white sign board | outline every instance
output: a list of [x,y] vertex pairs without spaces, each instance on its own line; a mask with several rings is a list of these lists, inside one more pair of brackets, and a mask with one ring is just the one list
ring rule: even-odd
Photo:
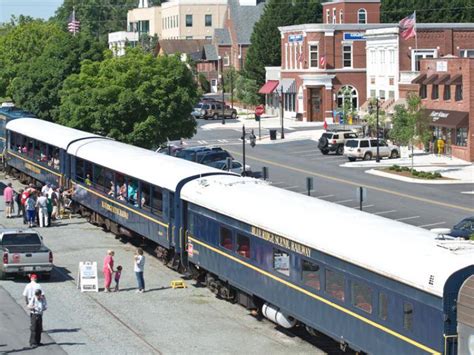
[[364,187],[357,187],[356,190],[356,197],[358,202],[362,202],[367,200],[367,189]]
[[448,68],[447,67],[447,61],[437,61],[436,64],[436,70],[439,72],[447,72]]
[[401,146],[400,149],[400,158],[405,159],[410,157],[410,151],[408,146]]
[[77,287],[80,288],[81,292],[99,292],[98,283],[97,266],[97,262],[91,262],[88,261],[84,262],[79,262],[79,269],[78,278],[79,282]]

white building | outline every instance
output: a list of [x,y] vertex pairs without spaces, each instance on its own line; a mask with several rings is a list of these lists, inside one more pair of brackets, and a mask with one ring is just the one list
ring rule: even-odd
[[121,56],[125,54],[125,49],[128,45],[128,47],[134,47],[138,43],[139,37],[139,32],[131,32],[122,31],[118,32],[109,33],[108,37],[109,49],[113,52],[114,56]]

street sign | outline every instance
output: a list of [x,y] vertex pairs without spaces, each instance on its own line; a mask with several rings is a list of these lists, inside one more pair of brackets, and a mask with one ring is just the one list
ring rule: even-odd
[[255,108],[255,115],[260,116],[264,114],[265,110],[264,106],[262,105],[260,105]]
[[91,262],[88,261],[84,262],[79,262],[79,275],[78,279],[79,281],[78,288],[80,288],[81,292],[99,292],[98,283],[97,266],[97,262]]

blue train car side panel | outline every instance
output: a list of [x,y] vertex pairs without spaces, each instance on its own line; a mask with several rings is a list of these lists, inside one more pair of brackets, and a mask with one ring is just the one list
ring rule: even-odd
[[[188,228],[190,249],[189,260],[205,269],[218,275],[223,280],[246,292],[257,296],[281,308],[284,312],[305,323],[339,340],[348,342],[354,349],[370,349],[373,353],[396,354],[422,354],[442,352],[443,346],[443,330],[439,327],[442,316],[442,304],[441,299],[406,286],[314,250],[309,253],[299,247],[286,245],[289,249],[284,248],[285,243],[275,244],[252,235],[252,227],[199,207],[190,205],[188,216]],[[324,273],[322,273],[320,290],[311,289],[302,284],[299,272],[292,272],[289,276],[280,274],[273,269],[273,251],[275,247],[286,250],[290,256],[290,270],[299,270],[301,259],[310,260],[324,267],[345,273],[345,299],[340,301],[324,292]],[[249,258],[241,257],[235,250],[227,250],[219,245],[219,228],[222,225],[250,238],[251,253]],[[352,306],[350,299],[350,280],[361,280],[371,285],[374,297],[372,314],[368,314]],[[403,329],[403,297],[414,305],[415,312],[413,318],[414,330],[408,331]],[[386,321],[380,319],[376,313],[378,306],[377,294],[380,289],[389,296],[388,312],[391,318]],[[339,334],[346,334],[348,339],[341,339]],[[440,335],[433,340],[433,334]],[[303,252],[304,256],[295,251]]]
[[149,214],[142,210],[137,209],[133,205],[120,202],[114,199],[108,197],[97,191],[94,191],[92,188],[75,183],[75,187],[74,200],[80,204],[130,230],[144,236],[153,241],[167,248],[170,246],[168,231],[168,225],[164,219],[160,219],[156,216]]
[[43,183],[50,183],[56,186],[62,186],[63,180],[62,174],[60,172],[56,171],[49,167],[44,166],[21,154],[8,150],[6,158],[8,165]]

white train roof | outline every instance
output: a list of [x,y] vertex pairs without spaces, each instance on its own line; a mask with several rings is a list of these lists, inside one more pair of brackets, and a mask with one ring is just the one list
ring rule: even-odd
[[[423,229],[318,199],[271,186],[264,182],[253,179],[228,176],[210,176],[194,180],[184,186],[182,193],[183,199],[291,240],[391,278],[439,296],[443,296],[443,287],[448,277],[458,270],[474,264],[474,242],[436,240],[434,233]],[[433,276],[433,285],[429,283]]]
[[50,144],[63,149],[66,149],[68,144],[73,140],[88,137],[100,137],[97,135],[93,134],[46,121],[34,118],[21,118],[19,119],[13,120],[7,123],[7,129],[41,141],[45,143]]
[[136,178],[167,189],[174,192],[177,185],[182,179],[195,175],[215,172],[224,173],[223,171],[203,165],[158,153],[148,150],[112,140],[102,139],[87,139],[89,140],[75,142],[68,148],[68,153],[91,162]]

